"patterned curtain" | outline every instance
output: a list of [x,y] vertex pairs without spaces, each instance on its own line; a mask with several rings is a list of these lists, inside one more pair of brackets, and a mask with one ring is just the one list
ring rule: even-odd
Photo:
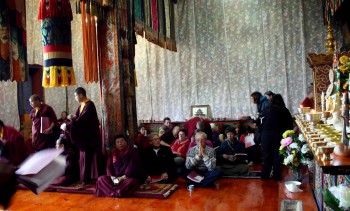
[[28,72],[27,61],[26,31],[25,26],[26,21],[25,0],[0,0],[0,81],[5,81],[9,80],[14,81],[26,81]]
[[15,127],[18,131],[20,128],[20,124],[18,108],[17,93],[17,83],[8,81],[6,82],[1,82],[0,85],[0,118],[4,123],[5,125],[9,125]]
[[274,0],[266,1],[262,0],[254,1],[239,0],[235,1],[227,0],[209,0],[193,1],[179,0],[174,9],[177,49],[177,53],[164,50],[138,36],[137,41],[135,63],[138,82],[137,93],[137,115],[139,120],[160,120],[167,116],[171,117],[173,121],[181,121],[190,118],[190,105],[210,105],[213,118],[238,118],[251,113],[250,94],[255,91],[259,91],[263,93],[268,90],[282,94],[287,106],[292,112],[296,112],[297,107],[306,95],[306,88],[312,81],[312,73],[306,62],[306,55],[310,52],[320,53],[325,52],[326,28],[323,24],[322,15],[322,3],[318,0],[302,1],[304,0],[286,1]]

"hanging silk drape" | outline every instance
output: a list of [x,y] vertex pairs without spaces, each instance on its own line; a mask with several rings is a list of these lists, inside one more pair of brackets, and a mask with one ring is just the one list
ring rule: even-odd
[[43,47],[43,74],[42,87],[57,87],[75,85],[76,83],[74,71],[72,63],[71,30],[72,12],[69,0],[40,0],[38,19],[41,20],[42,43]]
[[82,24],[83,35],[84,67],[84,78],[86,83],[93,82],[98,82],[98,69],[97,38],[96,34],[97,22],[97,17],[91,14],[93,10],[91,6],[91,2],[87,1],[88,2],[80,2],[81,6]]
[[27,62],[26,37],[25,22],[26,24],[25,16],[25,0],[0,0],[0,81],[5,81],[9,80],[14,81],[25,81],[27,77]]
[[175,31],[174,16],[174,0],[134,0],[134,11],[133,15],[135,24],[134,28],[136,33],[142,36],[145,34],[145,38],[149,41],[163,48],[168,49],[172,51],[176,51]]
[[345,0],[323,0],[323,8],[324,18],[324,22],[327,23],[344,1]]

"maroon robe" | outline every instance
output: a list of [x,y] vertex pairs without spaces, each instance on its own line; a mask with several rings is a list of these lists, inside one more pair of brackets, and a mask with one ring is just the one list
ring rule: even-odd
[[198,117],[194,117],[190,119],[184,124],[184,130],[185,128],[188,132],[187,138],[188,136],[190,140],[194,133],[197,128],[196,127],[197,122],[202,121],[203,121],[205,126],[204,129],[205,134],[206,132],[207,138],[208,140],[212,141],[213,137],[212,136],[212,131],[209,120],[207,119],[202,118]]
[[[48,105],[45,104],[41,104],[37,113],[36,115],[36,110],[35,108],[31,110],[30,117],[33,122],[32,128],[33,142],[33,147],[34,151],[38,151],[46,148],[53,147],[54,147],[57,137],[58,139],[58,134],[54,133],[56,132],[58,127],[58,123],[56,115],[53,109],[53,108]],[[46,134],[40,133],[41,123],[41,117],[48,117],[55,125],[55,127],[52,134]]]
[[310,107],[310,109],[314,109],[314,100],[308,97],[306,97],[301,104],[303,107]]
[[78,162],[79,157],[77,153],[74,149],[68,147],[63,150],[65,151],[61,153],[61,155],[66,157],[66,167],[64,175],[55,180],[52,184],[53,185],[64,185],[62,186],[70,185],[73,183],[78,181],[79,177],[79,160]]
[[146,149],[151,145],[149,140],[147,136],[145,136],[140,133],[134,138],[135,143],[137,146],[140,151],[141,149],[141,151]]
[[5,158],[9,160],[12,164],[16,166],[20,164],[27,156],[28,154],[27,152],[25,143],[24,138],[21,133],[16,130],[15,128],[8,126],[4,126],[3,129],[3,138],[6,142],[5,149],[6,149],[6,153]]
[[94,195],[100,197],[128,197],[132,195],[136,189],[140,187],[140,186],[145,180],[147,176],[140,159],[138,151],[132,147],[128,147],[124,154],[118,158],[116,160],[114,163],[112,162],[113,158],[109,158],[110,169],[112,170],[111,174],[114,176],[119,177],[125,175],[129,177],[118,185],[114,185],[111,179],[110,175],[107,175],[99,177],[96,184],[96,189]]
[[102,173],[101,159],[102,155],[102,143],[100,131],[99,126],[99,122],[95,106],[93,102],[89,100],[85,105],[81,113],[80,110],[80,105],[76,112],[77,118],[72,120],[68,125],[67,123],[67,129],[69,132],[71,140],[78,148],[80,152],[80,157],[79,161],[80,165],[80,182],[91,183],[91,179],[97,179]]

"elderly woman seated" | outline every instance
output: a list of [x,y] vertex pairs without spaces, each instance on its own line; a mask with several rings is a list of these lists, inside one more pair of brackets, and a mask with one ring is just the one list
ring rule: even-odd
[[157,133],[150,133],[149,138],[150,142],[151,140],[152,146],[145,150],[142,154],[142,158],[144,165],[146,171],[150,177],[148,177],[148,181],[152,181],[152,178],[159,180],[166,183],[171,182],[175,180],[175,166],[173,153],[169,147],[164,146],[160,144],[160,139]]
[[180,129],[180,131],[178,135],[178,139],[177,139],[172,143],[170,147],[172,151],[176,157],[174,159],[176,166],[180,166],[184,164],[185,163],[186,155],[190,142],[190,141],[187,137],[187,130],[185,129]]
[[227,139],[220,145],[217,156],[218,163],[217,165],[217,169],[221,172],[223,176],[242,175],[246,175],[249,171],[249,167],[247,164],[247,157],[245,153],[245,145],[241,142],[235,138],[236,133],[235,128],[231,127],[230,127],[225,130],[225,134],[227,135]]
[[109,168],[109,175],[99,177],[96,184],[96,189],[94,195],[100,197],[128,197],[132,195],[136,189],[140,187],[141,184],[143,184],[147,176],[140,159],[138,151],[134,148],[128,145],[123,135],[118,135],[114,138],[115,142],[115,147],[112,151],[111,155],[108,160],[107,164]]

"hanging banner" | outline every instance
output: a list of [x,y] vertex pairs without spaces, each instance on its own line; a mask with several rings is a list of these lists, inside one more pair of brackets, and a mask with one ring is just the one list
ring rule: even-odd
[[42,87],[57,87],[75,85],[76,83],[74,71],[72,63],[71,31],[72,12],[69,0],[40,0],[38,19],[41,20],[42,43],[43,49],[43,74]]

